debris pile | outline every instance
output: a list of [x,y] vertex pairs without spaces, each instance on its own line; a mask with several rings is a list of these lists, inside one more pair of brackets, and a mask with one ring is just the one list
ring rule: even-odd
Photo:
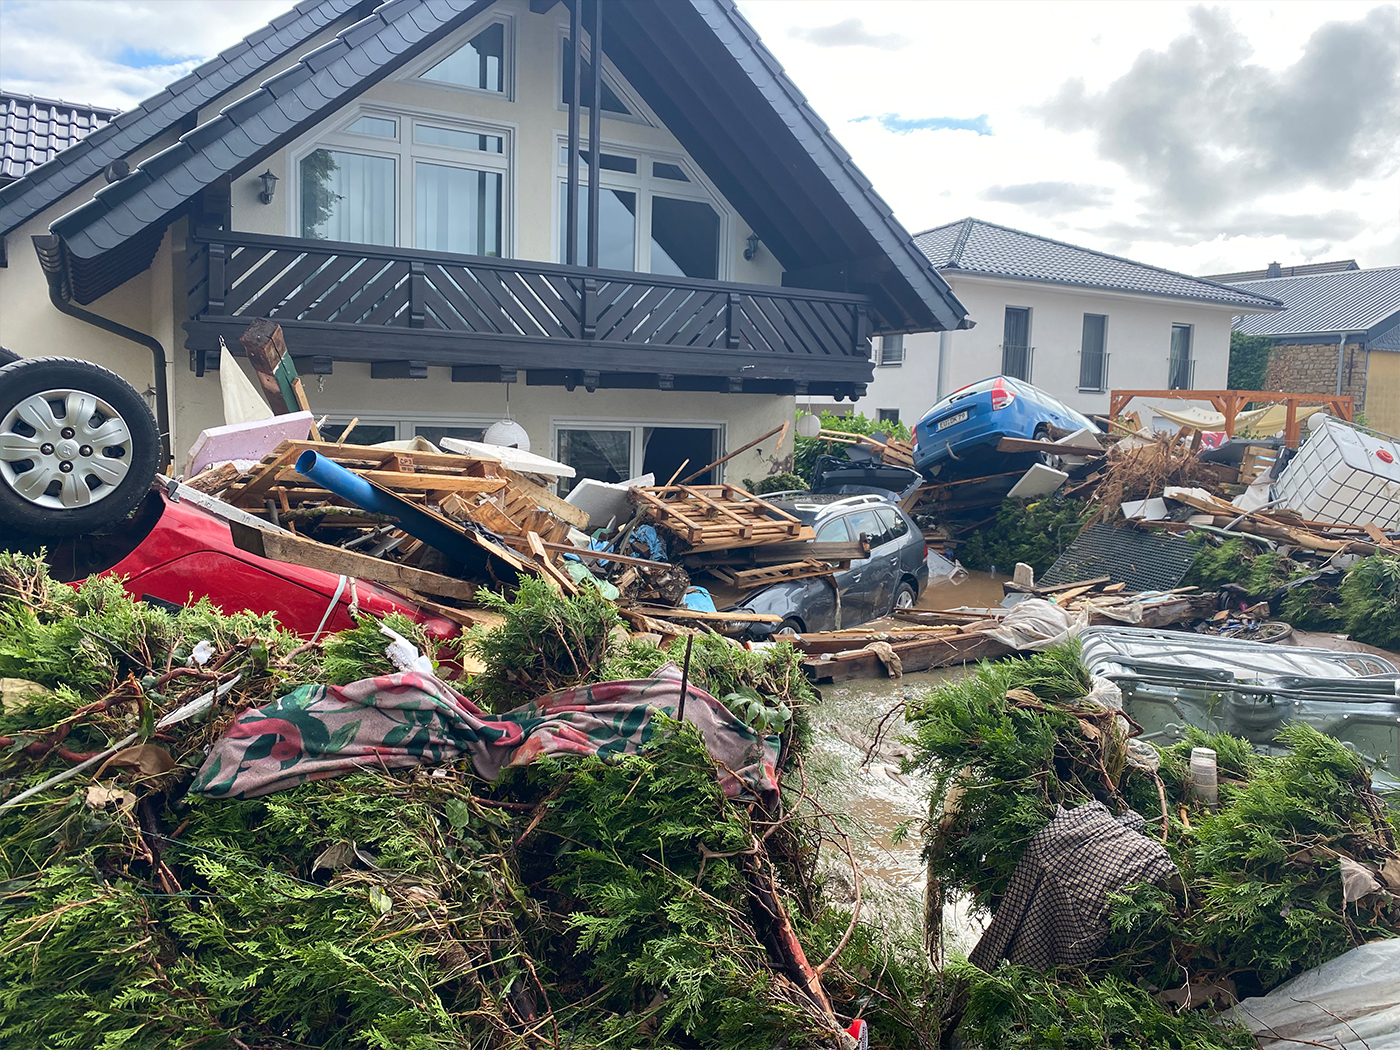
[[[1073,645],[983,666],[973,676],[910,701],[905,716],[913,727],[911,766],[934,774],[926,839],[929,872],[926,934],[934,959],[941,958],[943,904],[958,896],[994,913],[1020,904],[1029,845],[1057,826],[1057,813],[1084,814],[1095,805],[1138,837],[1144,851],[1163,847],[1176,876],[1114,886],[1112,875],[1125,869],[1123,848],[1090,838],[1040,871],[1042,907],[1011,931],[992,929],[970,957],[981,964],[952,966],[948,976],[965,987],[944,999],[944,1025],[974,1031],[989,1045],[1020,1045],[1059,1020],[1084,1026],[1086,1046],[1252,1046],[1233,1026],[1211,1027],[1207,1016],[1375,938],[1400,935],[1400,855],[1396,849],[1397,815],[1374,793],[1365,763],[1345,745],[1300,723],[1283,730],[1289,753],[1277,758],[1258,757],[1245,740],[1191,731],[1186,741],[1163,751],[1140,741],[1110,683],[1089,678]],[[1090,961],[1056,969],[1012,965],[1054,949],[1046,908],[1072,907],[1077,949],[1092,947]],[[1202,749],[1209,749],[1210,791],[1194,768]],[[1138,1032],[1118,1027],[1126,1017],[1145,1026]],[[1013,962],[997,963],[1002,946],[1009,943]]]
[[[6,679],[0,788],[1,1042],[8,1044],[482,1047],[677,1045],[701,1047],[854,1047],[862,1014],[879,1046],[935,1046],[933,978],[915,954],[823,900],[814,862],[821,837],[843,838],[799,776],[813,697],[791,648],[749,652],[717,636],[674,642],[668,652],[647,639],[619,637],[609,607],[586,590],[571,599],[533,578],[498,607],[506,623],[438,651],[409,623],[366,620],[354,631],[309,644],[266,617],[220,614],[204,602],[173,612],[131,600],[114,578],[91,577],[75,589],[52,582],[40,561],[0,554],[0,676]],[[594,693],[641,684],[657,697],[588,745],[563,730],[543,755],[498,736],[511,719],[525,732],[581,709],[570,700],[552,708],[546,690],[577,686]],[[729,739],[764,741],[779,791],[764,798],[739,786],[687,711],[682,722],[664,717],[679,695],[730,724]],[[231,746],[240,766],[292,777],[308,757],[341,758],[331,776],[287,788],[223,789]],[[449,687],[426,669],[457,654],[481,659],[483,672]],[[493,780],[460,753],[506,745],[516,759]],[[472,712],[484,730],[442,747],[443,717]],[[376,718],[399,726],[366,752],[361,737]],[[362,703],[367,717],[338,725],[322,712]],[[417,755],[391,769],[373,755]],[[559,628],[561,644],[526,654]],[[426,690],[437,691],[433,704],[408,702]]]

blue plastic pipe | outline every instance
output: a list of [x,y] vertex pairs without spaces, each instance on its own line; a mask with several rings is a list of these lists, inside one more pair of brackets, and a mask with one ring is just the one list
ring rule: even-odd
[[300,454],[295,464],[296,470],[325,489],[367,511],[397,518],[401,529],[465,566],[478,567],[484,563],[485,552],[468,538],[445,525],[403,498],[375,487],[362,477],[312,450]]

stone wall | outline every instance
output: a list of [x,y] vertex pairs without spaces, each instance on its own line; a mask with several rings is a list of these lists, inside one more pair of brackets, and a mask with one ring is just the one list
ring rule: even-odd
[[[1337,342],[1320,344],[1277,344],[1270,353],[1265,389],[1278,391],[1323,394],[1335,394],[1337,389]],[[1353,396],[1355,411],[1364,408],[1367,377],[1367,353],[1360,342],[1347,342],[1343,359],[1341,394]]]

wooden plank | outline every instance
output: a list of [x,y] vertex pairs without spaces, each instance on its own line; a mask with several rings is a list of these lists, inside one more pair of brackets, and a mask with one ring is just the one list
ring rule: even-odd
[[712,621],[781,623],[782,617],[771,614],[732,612],[713,612],[694,610],[681,607],[673,608],[645,605],[634,605],[632,609],[650,617],[688,619]]
[[237,522],[230,521],[234,542],[240,549],[267,558],[367,580],[392,587],[406,587],[415,591],[468,601],[474,599],[477,589],[474,583],[327,545],[316,541],[279,532],[265,531]]
[[[899,658],[904,674],[998,657],[1012,652],[1010,647],[984,634],[966,633],[943,638],[894,643],[891,648]],[[818,682],[838,682],[859,679],[883,678],[887,676],[884,665],[874,651],[862,649],[825,658],[810,658],[803,661],[804,669]]]
[[531,532],[526,536],[529,553],[535,558],[532,566],[538,570],[538,575],[554,589],[570,595],[578,593],[572,579],[566,576],[552,564],[540,538],[537,533]]

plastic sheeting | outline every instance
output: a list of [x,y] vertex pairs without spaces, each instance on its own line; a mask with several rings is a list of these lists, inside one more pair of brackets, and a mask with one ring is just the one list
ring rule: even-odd
[[1085,611],[1073,613],[1045,599],[1029,598],[1017,603],[1000,621],[996,626],[983,628],[981,632],[1019,651],[1043,649],[1072,640],[1089,624],[1089,614]]
[[1279,986],[1265,996],[1242,1000],[1229,1015],[1252,1031],[1263,1049],[1278,1050],[1320,1046],[1342,1050],[1400,1050],[1400,938],[1362,945]]

